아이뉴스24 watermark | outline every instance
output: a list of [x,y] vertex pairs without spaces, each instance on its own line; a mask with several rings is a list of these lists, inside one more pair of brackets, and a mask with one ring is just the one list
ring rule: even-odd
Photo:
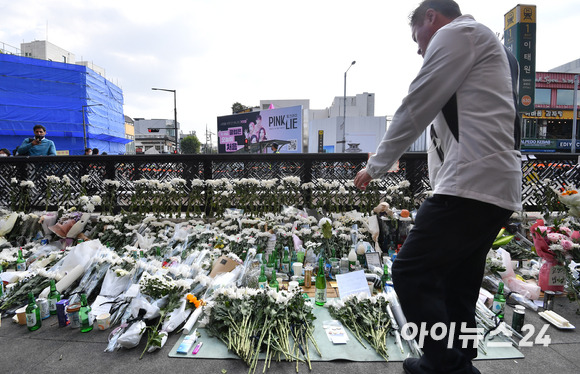
[[[484,328],[468,328],[465,322],[461,323],[458,330],[455,322],[450,323],[449,327],[442,322],[435,323],[428,330],[426,322],[422,322],[420,326],[411,322],[407,322],[401,330],[401,337],[406,340],[412,340],[416,338],[419,348],[423,348],[424,341],[427,336],[436,341],[447,339],[447,348],[452,349],[456,335],[458,340],[462,341],[462,348],[468,348],[471,343],[473,348],[477,348],[479,344],[484,338]],[[550,335],[545,335],[550,324],[544,324],[537,334],[534,325],[530,324],[525,324],[522,328],[522,337],[517,344],[520,347],[531,347],[534,345],[542,345],[547,347],[551,342]],[[504,322],[501,322],[496,329],[490,331],[488,336],[493,338],[501,333],[508,338],[511,338],[513,334]],[[499,348],[512,346],[512,341],[490,341],[486,339],[486,343],[487,347]]]

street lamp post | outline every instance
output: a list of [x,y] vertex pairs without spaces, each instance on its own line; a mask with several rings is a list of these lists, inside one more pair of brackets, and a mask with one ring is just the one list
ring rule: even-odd
[[339,142],[338,140],[339,147],[338,152],[342,154],[345,150],[346,136],[345,132],[346,114],[346,91],[347,73],[350,68],[356,63],[356,61],[352,61],[347,70],[345,71],[344,76],[344,86],[343,109],[343,119],[341,124],[339,127],[339,132],[337,135],[341,136]]
[[573,105],[573,116],[572,137],[571,152],[572,154],[576,153],[576,144],[577,136],[576,138],[577,128],[577,121],[578,99],[578,90],[579,76],[575,74],[574,78],[574,82]]
[[86,150],[87,146],[87,133],[86,129],[85,112],[85,108],[95,106],[101,106],[104,104],[92,104],[88,105],[83,105],[82,107],[83,131],[84,147]]
[[179,141],[178,128],[177,119],[176,98],[176,90],[159,88],[152,88],[152,90],[156,90],[169,92],[173,92],[174,96],[174,119],[175,139],[175,147],[176,153],[179,153]]

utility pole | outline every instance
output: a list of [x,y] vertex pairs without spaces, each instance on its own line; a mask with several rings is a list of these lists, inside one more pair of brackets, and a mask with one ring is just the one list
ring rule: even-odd
[[209,131],[206,123],[206,135],[205,152],[203,153],[211,153],[212,147],[212,135],[216,135],[215,134]]

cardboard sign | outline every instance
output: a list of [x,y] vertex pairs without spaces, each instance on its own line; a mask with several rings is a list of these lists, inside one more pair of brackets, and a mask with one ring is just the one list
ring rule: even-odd
[[226,256],[222,256],[217,259],[212,268],[212,270],[209,276],[209,277],[213,278],[218,275],[222,273],[226,273],[232,271],[238,264],[237,262]]

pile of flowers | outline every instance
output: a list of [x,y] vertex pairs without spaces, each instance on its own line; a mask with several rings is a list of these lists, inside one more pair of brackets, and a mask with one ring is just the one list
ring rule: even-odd
[[559,200],[569,209],[569,213],[571,216],[580,218],[580,195],[576,189],[572,187],[570,187],[559,193]]
[[[564,288],[563,284],[567,284],[572,294],[574,295],[580,306],[580,288],[576,279],[570,266],[572,262],[580,263],[580,232],[572,230],[571,228],[563,223],[552,226],[546,226],[543,220],[537,220],[537,222],[531,226],[530,230],[534,240],[534,244],[537,254],[546,261],[540,269],[539,280],[539,284],[542,290],[562,291]],[[562,275],[555,274],[554,267],[559,267],[565,271]]]
[[328,305],[329,311],[331,315],[349,329],[361,344],[365,346],[363,340],[367,342],[381,357],[388,361],[387,342],[387,338],[392,328],[391,320],[387,308],[389,303],[385,294],[369,297],[365,294],[351,295],[341,300],[337,299],[331,301]]
[[248,288],[224,288],[217,291],[217,295],[213,301],[207,303],[204,308],[209,316],[206,327],[209,333],[224,342],[229,349],[240,357],[249,367],[249,373],[255,373],[259,357],[261,352],[265,352],[264,371],[269,367],[272,359],[296,362],[297,372],[299,362],[306,362],[311,370],[310,357],[310,345],[321,355],[313,336],[313,323],[314,317],[311,303],[307,303],[300,292],[278,292],[274,290],[259,290]]

